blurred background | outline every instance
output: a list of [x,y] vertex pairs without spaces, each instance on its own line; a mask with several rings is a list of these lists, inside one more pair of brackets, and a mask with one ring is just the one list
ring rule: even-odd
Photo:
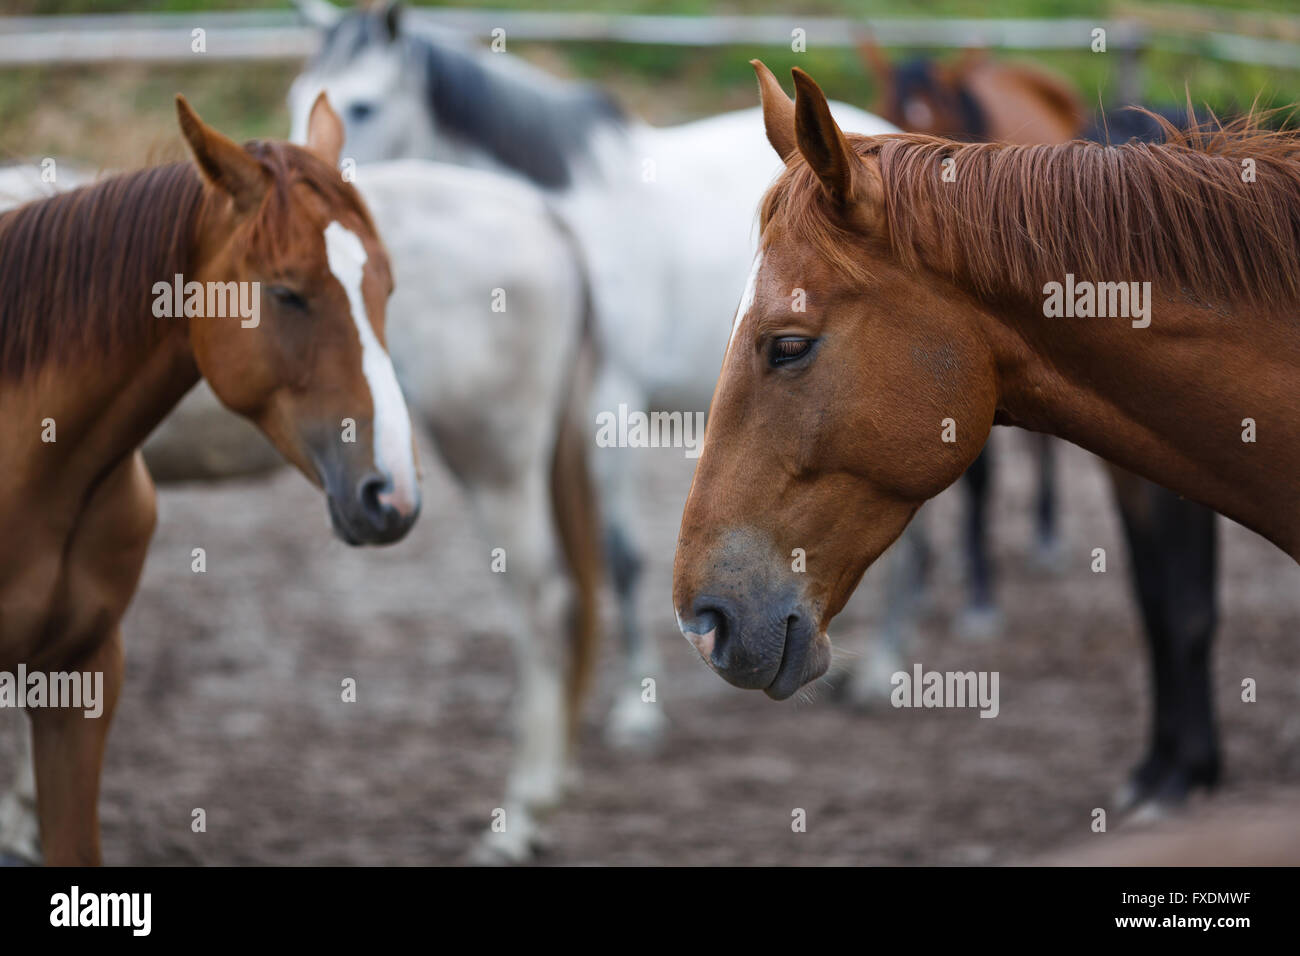
[[[497,588],[459,490],[425,444],[424,517],[400,546],[358,554],[328,536],[317,493],[294,473],[161,489],[159,525],[139,593],[126,620],[128,675],[107,755],[101,810],[107,863],[464,863],[499,799],[513,748],[508,711],[516,683]],[[660,695],[670,730],[655,753],[614,751],[601,738],[618,664],[609,645],[578,748],[583,784],[552,819],[551,863],[999,863],[1030,859],[1089,839],[1092,808],[1107,805],[1145,749],[1151,710],[1144,644],[1111,491],[1092,455],[1062,444],[1058,472],[1062,558],[1051,571],[1032,561],[1034,456],[1021,433],[998,429],[990,544],[1003,618],[999,632],[974,645],[953,636],[963,605],[961,490],[949,490],[927,509],[932,551],[931,590],[909,658],[936,669],[1000,671],[1002,715],[982,721],[970,711],[852,710],[831,694],[782,705],[726,685],[703,667],[675,629],[669,598],[673,547],[693,465],[676,450],[647,450],[648,477],[636,496],[648,564],[639,607],[665,659]],[[503,26],[511,51],[556,74],[599,82],[641,118],[664,125],[758,103],[749,59],[759,55],[782,77],[799,64],[833,97],[871,110],[878,89],[857,45],[868,29],[893,60],[921,52],[954,59],[962,47],[987,47],[991,57],[1034,62],[1070,79],[1087,105],[1197,103],[1227,114],[1252,104],[1291,105],[1300,89],[1300,18],[1293,1],[1204,5],[1048,0],[495,0],[411,9],[482,37]],[[172,96],[182,91],[209,123],[237,139],[288,135],[287,88],[320,39],[285,3],[250,0],[0,0],[0,164],[48,156],[107,171],[180,156]],[[1227,770],[1215,805],[1247,808],[1296,798],[1300,764],[1300,570],[1273,546],[1221,520],[1221,614],[1213,686]],[[878,632],[885,581],[874,568],[832,629],[836,644],[850,655]],[[0,714],[0,787],[11,779],[16,722]],[[1093,55],[1079,40],[1093,25],[1108,28],[1108,56]],[[358,704],[339,707],[339,679],[358,679]],[[194,26],[208,30],[205,56],[188,53]],[[207,548],[208,574],[191,573],[191,548]],[[808,29],[807,53],[790,52],[791,27]],[[190,831],[192,808],[207,809],[208,833]],[[1088,570],[1096,547],[1110,555],[1107,574]],[[1244,677],[1259,682],[1258,703],[1242,703]],[[792,808],[807,811],[807,832],[791,832]]]
[[[999,55],[1038,62],[1072,80],[1089,106],[1138,98],[1152,104],[1180,103],[1188,89],[1195,103],[1226,112],[1248,106],[1261,92],[1264,103],[1291,104],[1300,74],[1300,14],[1289,0],[1225,0],[1209,5],[1101,0],[916,0],[904,3],[872,0],[487,0],[481,3],[411,4],[446,22],[485,36],[493,26],[505,27],[510,50],[558,74],[595,80],[615,92],[630,111],[654,123],[672,123],[756,103],[748,59],[760,53],[780,76],[796,63],[812,73],[830,96],[868,109],[877,90],[846,28],[818,18],[839,18],[870,27],[896,59],[906,53],[952,54],[961,46],[1014,44]],[[106,19],[0,23],[0,115],[4,121],[3,156],[60,155],[96,166],[119,167],[141,163],[141,144],[172,143],[171,95],[183,90],[204,117],[237,138],[286,135],[289,126],[284,92],[317,39],[284,0],[3,0],[0,11],[9,17],[102,16]],[[1110,26],[1108,56],[1092,54],[1060,20]],[[773,25],[732,20],[699,26],[686,22],[629,20],[637,15],[661,17],[791,17]],[[209,32],[208,54],[192,57],[184,40],[195,23]],[[790,24],[808,29],[807,53],[790,53]],[[989,23],[921,23],[925,19],[1038,21],[999,28]],[[728,40],[761,35],[765,29],[771,43]]]

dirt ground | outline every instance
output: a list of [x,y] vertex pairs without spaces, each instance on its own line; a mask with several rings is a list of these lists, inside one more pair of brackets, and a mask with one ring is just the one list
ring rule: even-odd
[[[489,555],[456,490],[426,448],[425,511],[409,539],[387,550],[352,551],[330,537],[323,501],[300,476],[287,470],[265,479],[164,489],[159,528],[139,592],[127,620],[128,679],[110,742],[101,803],[105,861],[116,864],[443,864],[464,862],[501,798],[512,749],[508,714],[515,678]],[[911,659],[929,668],[999,670],[1002,714],[990,721],[969,710],[851,711],[823,692],[816,701],[775,703],[758,693],[735,690],[707,671],[676,631],[669,598],[672,549],[692,466],[678,451],[629,451],[649,457],[641,517],[649,555],[642,607],[667,664],[658,697],[672,725],[662,749],[650,756],[612,751],[600,736],[617,662],[615,640],[607,644],[600,690],[589,708],[580,749],[581,787],[549,820],[554,845],[544,860],[561,864],[988,864],[1027,859],[1084,841],[1119,837],[1090,835],[1091,810],[1106,806],[1143,749],[1149,708],[1144,657],[1118,526],[1101,470],[1087,453],[1061,445],[1061,499],[1070,566],[1056,577],[1032,569],[1028,557],[1031,470],[1024,437],[1001,429],[993,537],[1006,624],[1000,636],[980,644],[950,634],[961,593],[956,531],[961,501],[951,490],[927,508],[936,552],[934,605]],[[1215,688],[1227,777],[1215,802],[1248,802],[1300,791],[1300,569],[1261,538],[1222,521],[1221,630],[1215,654]],[[840,648],[862,647],[876,618],[880,585],[873,570],[831,632]],[[17,719],[0,714],[0,783],[8,783]],[[1108,573],[1087,569],[1093,547],[1107,548]],[[1244,676],[1258,680],[1258,703],[1239,701]],[[358,702],[340,702],[341,680],[356,678]],[[207,573],[191,572],[191,550],[206,549]],[[207,833],[191,832],[191,811],[206,810]],[[806,810],[807,832],[791,832],[793,809]]]

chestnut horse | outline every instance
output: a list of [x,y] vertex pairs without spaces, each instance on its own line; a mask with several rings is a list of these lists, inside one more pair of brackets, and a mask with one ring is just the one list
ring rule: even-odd
[[[1129,807],[1151,799],[1163,804],[1179,803],[1195,787],[1211,787],[1218,781],[1220,760],[1211,689],[1211,650],[1218,619],[1216,514],[1209,509],[1106,462],[1128,547],[1131,580],[1144,625],[1154,700],[1149,748],[1124,790],[1119,803]],[[1084,130],[1084,106],[1066,80],[1033,65],[989,61],[982,50],[970,50],[950,63],[918,58],[894,65],[870,39],[858,45],[863,59],[875,75],[878,92],[874,110],[906,131],[957,140],[1051,145],[1082,137],[1107,144],[1135,138],[1150,142],[1163,141],[1163,129],[1155,115],[1127,108],[1099,116]],[[882,562],[888,565],[880,639],[853,665],[847,691],[854,702],[871,704],[888,698],[888,676],[900,669],[905,635],[914,629],[928,553],[923,512]],[[961,532],[968,572],[967,605],[960,619],[959,633],[984,634],[1000,617],[994,591],[994,568],[988,552],[987,508],[995,457],[990,443],[962,476],[967,509]],[[1053,439],[1037,434],[1039,477],[1035,510],[1038,553],[1048,560],[1061,553],[1056,530]],[[1194,121],[1187,111],[1167,110],[1159,114],[1177,126]]]
[[[872,110],[906,132],[923,133],[961,141],[993,141],[1024,144],[1066,142],[1079,136],[1086,122],[1086,109],[1070,82],[1034,65],[990,60],[983,49],[968,49],[952,61],[941,62],[921,56],[893,64],[873,39],[867,38],[857,46],[862,59],[874,75],[877,93]],[[962,534],[967,568],[967,603],[960,619],[959,631],[969,636],[987,636],[998,628],[1001,617],[994,592],[994,571],[988,551],[988,508],[994,468],[994,448],[989,444],[963,476],[967,510]],[[1055,465],[1053,443],[1049,437],[1035,434],[1033,443],[1039,471],[1034,509],[1036,553],[1041,564],[1058,568],[1063,551],[1056,527]],[[892,573],[903,587],[888,587],[885,642],[897,648],[909,613],[919,606],[916,595],[908,593],[908,563],[923,568],[926,545],[922,521],[912,524],[903,544],[913,553]]]
[[[361,198],[336,171],[343,127],[322,96],[313,111],[307,148],[272,142],[236,143],[209,127],[178,97],[179,124],[194,161],[144,169],[23,206],[0,215],[0,438],[7,454],[0,490],[0,671],[38,674],[102,675],[99,716],[67,706],[29,708],[43,856],[52,866],[100,862],[97,798],[104,747],[124,668],[120,622],[136,587],[155,522],[154,488],[137,449],[149,432],[202,376],[225,404],[253,421],[287,459],[325,492],[336,535],[351,545],[400,540],[418,516],[419,488],[408,413],[384,347],[384,312],[391,285],[387,256]],[[181,284],[185,305],[178,313],[166,302],[173,282]],[[249,307],[227,318],[236,299]]]
[[[1057,435],[1231,517],[1300,559],[1300,338],[1293,315],[1300,296],[1300,136],[1242,127],[1225,131],[1168,131],[1166,144],[1027,146],[955,143],[925,136],[845,136],[831,118],[821,89],[798,69],[794,104],[757,61],[767,137],[787,165],[762,204],[760,253],[738,312],[711,408],[704,446],[683,515],[674,567],[674,603],[681,629],[713,670],[730,682],[782,700],[826,672],[832,654],[827,629],[868,567],[901,532],[921,504],[956,480],[979,452],[994,424],[1012,424]],[[1149,281],[1147,318],[1049,318],[1052,284]],[[806,290],[806,311],[791,312],[791,288]]]

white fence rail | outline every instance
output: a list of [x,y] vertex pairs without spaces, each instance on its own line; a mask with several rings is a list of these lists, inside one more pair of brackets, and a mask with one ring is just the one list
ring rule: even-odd
[[[1089,50],[1094,28],[1106,29],[1108,50],[1170,49],[1230,61],[1300,70],[1300,42],[1212,30],[1199,23],[1183,30],[1166,19],[1153,29],[1138,19],[853,19],[789,16],[674,16],[420,8],[407,11],[408,22],[452,28],[485,38],[499,27],[513,40],[592,41],[700,47],[721,46],[789,46],[793,29],[803,29],[808,46],[848,46],[860,41],[867,29],[882,46],[945,48],[980,46],[1021,50]],[[312,53],[319,41],[315,30],[303,24],[293,11],[278,11],[23,17],[0,17],[0,66],[138,61],[188,61],[194,57],[192,30],[205,30],[206,58],[218,60],[300,59]],[[1300,37],[1300,18],[1278,15],[1281,36]]]

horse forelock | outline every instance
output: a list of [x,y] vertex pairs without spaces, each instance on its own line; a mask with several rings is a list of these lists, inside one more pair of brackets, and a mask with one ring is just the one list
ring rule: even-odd
[[244,146],[272,175],[272,185],[258,211],[244,226],[250,246],[264,256],[277,257],[288,253],[287,245],[303,223],[292,207],[291,193],[294,185],[302,185],[318,196],[330,210],[328,219],[352,219],[365,231],[374,234],[376,230],[367,207],[355,187],[344,179],[341,173],[306,148],[279,141],[251,141]]
[[[1180,130],[1161,118],[1165,143],[1106,146],[1078,141],[1056,145],[965,144],[914,134],[846,138],[859,157],[878,166],[885,196],[881,218],[891,254],[910,269],[928,268],[987,297],[1025,298],[1040,295],[1043,285],[1069,274],[1095,281],[1147,281],[1206,297],[1232,297],[1277,306],[1300,299],[1300,132],[1262,130],[1259,117],[1247,117],[1235,124]],[[760,222],[765,250],[782,234],[811,248],[850,281],[862,284],[872,281],[858,236],[826,197],[813,171],[799,158],[785,169],[763,200]],[[956,181],[945,181],[943,160],[951,158]]]

